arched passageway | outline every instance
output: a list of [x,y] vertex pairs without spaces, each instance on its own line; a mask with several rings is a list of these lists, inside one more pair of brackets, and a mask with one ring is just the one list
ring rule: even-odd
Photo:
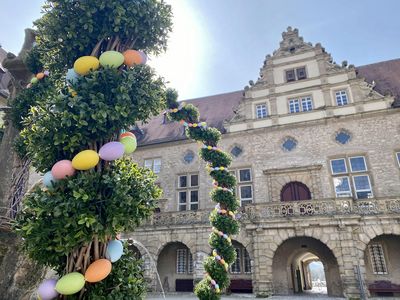
[[[157,263],[157,268],[163,287],[166,292],[176,292],[185,291],[183,292],[193,291],[193,259],[189,248],[184,244],[180,242],[172,242],[165,245],[158,256]],[[157,287],[159,291],[159,284]]]
[[399,254],[400,244],[400,236],[398,235],[386,234],[388,235],[381,235],[376,237],[369,242],[365,250],[364,257],[366,272],[366,276],[365,280],[371,296],[389,296],[400,297],[400,258]]
[[[342,287],[337,260],[331,250],[323,243],[315,238],[307,237],[297,237],[288,239],[281,244],[275,252],[273,260],[273,281],[274,293],[284,295],[306,292],[312,290],[312,281],[310,275],[309,264],[314,261],[319,261],[323,264],[326,283],[327,294],[330,296],[342,296],[343,292]],[[323,289],[320,293],[324,293]]]
[[231,283],[229,289],[230,292],[237,293],[252,293],[253,289],[252,282],[252,272],[251,259],[249,253],[245,247],[240,243],[236,241],[232,241],[232,244],[235,249],[237,257],[235,262],[231,265],[230,270],[230,275]]

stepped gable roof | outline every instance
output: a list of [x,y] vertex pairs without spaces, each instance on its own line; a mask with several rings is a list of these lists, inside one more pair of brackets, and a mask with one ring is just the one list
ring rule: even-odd
[[[184,101],[194,105],[199,108],[201,120],[207,122],[208,126],[217,127],[223,134],[225,130],[222,123],[233,118],[240,101],[243,97],[243,90],[233,92],[210,96]],[[370,83],[375,82],[375,90],[383,95],[389,92],[396,98],[392,107],[400,107],[400,58],[392,60],[356,67],[357,77],[363,78]],[[186,139],[183,126],[175,122],[171,122],[165,121],[163,113],[158,116],[151,118],[147,124],[139,125],[139,130],[135,132],[138,138],[138,142],[139,146],[149,145]]]
[[[192,104],[198,108],[200,113],[200,120],[206,122],[208,126],[218,128],[222,133],[226,132],[223,126],[223,122],[232,118],[235,114],[235,110],[243,96],[243,91],[236,91],[227,93],[188,100],[183,101],[188,104]],[[134,133],[138,138],[138,145],[146,145],[155,144],[172,141],[182,140],[186,139],[185,133],[182,125],[176,122],[172,122],[166,121],[163,114],[157,116],[150,119],[148,123],[142,125],[138,124],[139,130]]]
[[366,81],[370,83],[375,82],[374,90],[378,92],[383,95],[390,93],[394,96],[395,100],[392,107],[400,107],[400,59],[395,59],[367,65],[358,67],[356,67],[357,77],[365,78]]

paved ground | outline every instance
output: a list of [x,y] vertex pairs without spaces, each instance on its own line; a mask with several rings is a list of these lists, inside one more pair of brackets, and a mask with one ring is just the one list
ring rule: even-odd
[[[323,294],[311,293],[307,293],[309,294],[304,294],[300,296],[274,296],[266,299],[271,300],[296,300],[317,299],[342,300],[345,298],[339,298],[329,297]],[[193,300],[198,298],[194,294],[190,293],[180,293],[174,295],[170,294],[166,296],[166,299],[171,300],[184,300],[182,299]],[[250,294],[235,294],[228,296],[224,296],[221,298],[225,300],[228,299],[255,299],[255,296]],[[151,294],[145,299],[150,300],[159,300],[164,298],[161,295]]]

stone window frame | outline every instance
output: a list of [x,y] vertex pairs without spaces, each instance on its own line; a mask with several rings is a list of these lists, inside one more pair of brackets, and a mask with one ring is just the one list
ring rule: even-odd
[[[350,95],[350,92],[348,87],[344,87],[340,88],[336,88],[332,90],[333,105],[333,106],[338,107],[345,107],[351,104],[352,102]],[[347,99],[347,104],[343,105],[338,105],[338,103],[336,97],[336,93],[341,92],[345,91]]]
[[[254,186],[254,180],[253,171],[251,167],[238,167],[234,168],[231,168],[229,172],[236,178],[237,182],[235,193],[238,197],[240,202],[241,207],[247,204],[250,204],[255,203]],[[247,187],[250,186],[251,190],[252,198],[246,198],[242,199],[241,196],[241,187]],[[240,178],[240,171],[243,170],[250,170],[250,180],[248,181],[241,181]]]
[[176,274],[193,274],[193,258],[191,253],[189,249],[187,248],[180,248],[176,249]]
[[[177,211],[196,211],[200,209],[200,202],[199,183],[200,177],[198,172],[188,172],[190,173],[186,173],[178,174],[177,177],[176,189],[177,193]],[[182,192],[186,193],[186,202],[184,203],[180,203],[180,196]],[[193,202],[192,201],[191,192],[197,192],[197,201]],[[192,176],[195,176],[193,175],[197,175],[197,185],[192,185]],[[186,177],[186,186],[181,186],[181,183],[180,178],[182,177]],[[197,205],[197,209],[192,209],[191,206],[193,205]],[[181,209],[184,205],[185,209]]]
[[[344,128],[340,128],[339,130],[335,131],[333,138],[334,142],[342,146],[349,144],[353,138],[353,134],[348,130]],[[345,143],[343,144],[336,139],[337,135],[341,133],[342,132],[348,134],[350,136],[349,140]]]
[[[373,242],[368,245],[369,254],[372,272],[373,274],[378,275],[387,275],[389,274],[385,256],[385,249],[383,244],[378,242]],[[382,270],[378,270],[376,269],[377,265],[377,260]],[[379,249],[378,253],[371,248],[376,247]]]
[[[154,157],[152,158],[145,158],[144,161],[144,167],[151,169],[154,172],[152,173],[159,174],[161,171],[162,161],[161,157]],[[157,161],[159,161],[159,164],[154,163]]]
[[[366,153],[360,153],[362,154],[344,155],[339,155],[333,156],[328,158],[328,162],[330,173],[332,179],[331,183],[333,183],[333,191],[336,198],[345,197],[353,197],[356,199],[366,199],[374,197],[372,177],[371,171]],[[362,189],[357,190],[354,178],[362,176],[367,176],[368,181],[370,189],[368,190]],[[335,179],[340,179],[346,178],[349,186],[349,192],[337,192],[335,186]],[[362,156],[364,160],[365,170],[359,171],[352,171],[351,158],[358,158]],[[344,160],[346,170],[343,172],[336,172],[334,173],[332,165],[333,160]],[[365,198],[359,198],[358,193],[366,192],[370,191],[370,195]]]
[[[312,94],[303,94],[305,95],[300,95],[293,97],[287,97],[287,110],[288,114],[294,114],[301,113],[305,113],[314,111],[314,103]],[[303,108],[303,104],[304,100],[308,100],[311,101],[311,109],[304,110]],[[299,110],[297,111],[291,111],[291,102],[293,101],[297,101]]]
[[[254,104],[255,110],[255,115],[256,119],[266,119],[268,116],[268,106],[266,102],[262,103],[258,103]],[[263,111],[261,112],[261,116],[259,116],[259,108],[257,107],[260,107],[263,106],[265,111],[265,116]]]
[[[309,78],[308,70],[307,69],[307,65],[305,65],[303,66],[293,67],[285,69],[284,68],[283,75],[283,82],[285,83],[289,83],[296,82],[300,80],[305,80]],[[304,68],[305,76],[305,78],[298,79],[298,70]],[[288,80],[287,77],[287,72],[290,72],[288,71],[293,71],[294,75],[294,80]]]

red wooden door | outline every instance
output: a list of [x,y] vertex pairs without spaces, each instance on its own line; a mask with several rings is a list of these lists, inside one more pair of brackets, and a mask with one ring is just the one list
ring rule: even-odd
[[281,193],[281,201],[292,201],[305,200],[309,200],[311,199],[311,195],[310,191],[306,185],[300,182],[294,181],[296,182],[290,182],[288,183],[282,188]]

